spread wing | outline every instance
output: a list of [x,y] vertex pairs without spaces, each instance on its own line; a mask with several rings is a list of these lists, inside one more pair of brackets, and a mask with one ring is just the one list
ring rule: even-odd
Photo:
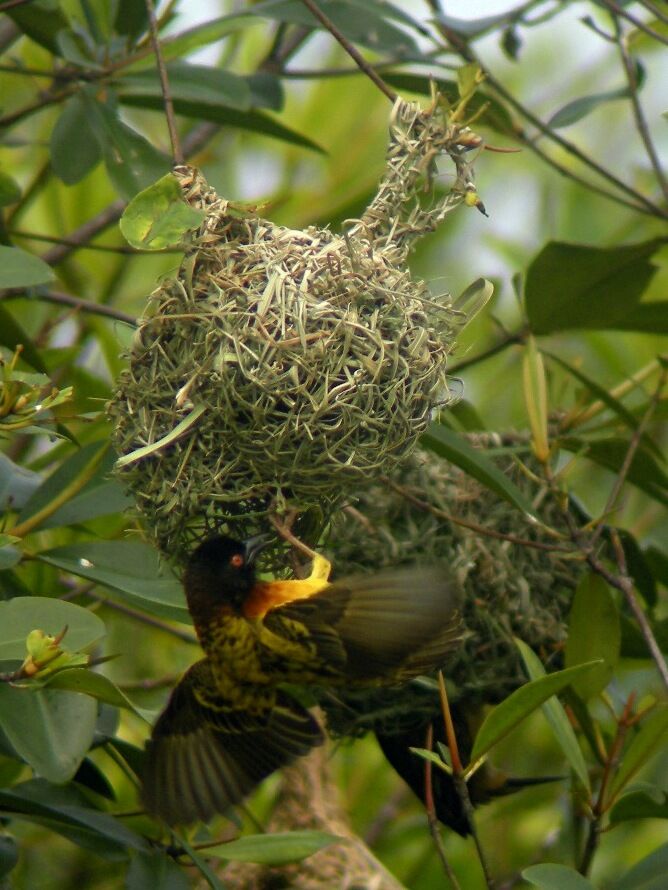
[[217,695],[209,663],[205,658],[191,667],[174,690],[165,709],[158,719],[147,747],[141,797],[147,811],[170,825],[189,824],[197,820],[204,821],[238,803],[266,776],[323,742],[322,732],[312,716],[285,692],[276,690],[269,693],[273,701],[269,703],[267,690],[257,690],[257,695],[263,697],[243,710]]
[[458,587],[443,570],[426,568],[389,571],[348,578],[332,584],[309,598],[274,609],[265,619],[265,625],[278,634],[295,622],[309,629],[324,660],[338,654],[338,667],[348,679],[371,682],[376,679],[400,680],[432,670],[444,661],[445,654],[460,642],[463,628],[458,607],[460,596]]

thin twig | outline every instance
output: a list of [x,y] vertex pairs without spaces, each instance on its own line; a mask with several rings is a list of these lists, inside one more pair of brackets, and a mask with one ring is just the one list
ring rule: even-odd
[[[668,664],[652,630],[651,626],[644,611],[636,597],[632,581],[628,574],[625,555],[619,535],[616,529],[612,529],[610,534],[620,574],[618,584],[613,585],[622,591],[631,610],[638,623],[641,633],[654,660],[666,688],[668,691]],[[614,583],[608,578],[609,583]]]
[[[136,318],[112,307],[76,297],[66,293],[55,291],[45,291],[30,297],[31,300],[53,303],[71,307],[77,310],[111,318],[134,327],[137,323]],[[0,301],[8,301],[26,297],[25,290],[20,291],[12,290],[0,295]]]
[[647,26],[642,20],[638,19],[618,4],[612,0],[603,0],[604,5],[616,15],[626,20],[639,30],[661,43],[668,45],[668,39],[663,35]]
[[282,538],[294,547],[313,559],[317,556],[317,553],[293,534],[289,527],[284,523],[275,515],[270,515],[270,520],[272,524]]
[[439,671],[438,676],[440,704],[445,726],[447,741],[452,763],[452,774],[454,786],[465,814],[476,849],[487,887],[491,890],[494,888],[494,883],[475,824],[474,809],[470,796],[459,751],[445,684],[442,671]]
[[550,544],[519,537],[508,533],[503,533],[455,516],[418,497],[406,488],[397,483],[389,477],[383,476],[379,480],[389,486],[408,501],[421,509],[431,513],[437,517],[469,529],[485,536],[505,541],[522,546],[550,552],[557,552],[572,553],[573,549],[568,545]]
[[184,156],[180,141],[175,119],[175,115],[169,82],[159,37],[158,27],[153,0],[144,0],[148,14],[150,33],[161,85],[166,119],[172,150],[173,161],[175,166],[182,165],[184,161]]
[[[641,207],[633,205],[635,209],[662,218],[668,218],[668,210],[660,207],[617,177],[586,154],[574,144],[559,134],[551,127],[535,115],[525,106],[486,69],[471,47],[461,36],[444,26],[440,26],[440,30],[447,41],[462,57],[465,61],[477,63],[484,74],[486,84],[520,114],[540,132],[597,174],[642,205]],[[535,142],[516,130],[515,134],[531,150],[536,151]],[[428,0],[430,7],[437,13],[441,12],[440,3],[436,0]],[[560,172],[570,176],[570,171],[561,167]],[[543,156],[546,161],[553,162],[548,156]],[[583,180],[579,180],[588,187],[592,187]],[[602,192],[609,198],[610,193]]]
[[668,24],[668,15],[659,8],[652,2],[649,0],[638,0],[639,4],[649,11],[649,12],[663,23]]
[[311,0],[303,0],[301,1],[341,45],[364,73],[393,104],[399,96],[379,75],[321,9]]
[[[73,247],[78,249],[128,255],[156,255],[156,250],[137,248],[126,245],[114,246],[110,245],[82,244],[67,238],[35,233],[23,230],[13,229],[6,233],[13,237]],[[183,253],[182,248],[162,248],[159,253]]]
[[[447,859],[436,812],[433,791],[433,763],[429,760],[424,760],[425,795],[425,807],[429,829],[440,861],[451,884],[456,890],[460,890],[460,885]],[[427,729],[425,746],[428,751],[433,751],[433,728],[430,722]]]
[[[668,180],[663,170],[662,164],[652,140],[646,118],[639,99],[636,69],[628,50],[627,38],[623,33],[618,19],[614,17],[615,38],[628,83],[630,98],[637,130],[644,145],[648,157],[664,196],[668,202]],[[606,5],[617,7],[606,0]],[[668,40],[664,41],[668,44]]]

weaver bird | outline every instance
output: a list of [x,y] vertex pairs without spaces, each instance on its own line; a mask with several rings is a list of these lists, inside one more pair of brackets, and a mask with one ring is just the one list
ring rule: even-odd
[[460,638],[459,595],[452,579],[440,568],[409,568],[328,582],[330,564],[320,555],[315,558],[310,577],[302,581],[262,581],[256,578],[255,560],[266,539],[257,537],[242,543],[223,537],[213,537],[196,547],[183,573],[187,602],[205,657],[192,666],[176,686],[148,741],[142,795],[146,810],[171,825],[205,820],[241,801],[264,777],[323,742],[322,731],[313,716],[282,687],[281,683],[333,686],[397,684],[435,668]]

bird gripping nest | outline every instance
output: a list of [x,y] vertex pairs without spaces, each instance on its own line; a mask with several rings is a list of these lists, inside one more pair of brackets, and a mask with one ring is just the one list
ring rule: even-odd
[[[428,111],[398,99],[393,111],[386,168],[375,197],[360,219],[346,222],[342,235],[312,227],[299,232],[233,210],[192,167],[178,167],[175,172],[187,202],[207,213],[201,227],[191,238],[177,276],[166,278],[153,294],[130,351],[128,368],[122,373],[109,412],[115,423],[114,444],[124,458],[120,476],[133,492],[145,526],[163,552],[179,558],[204,531],[223,527],[239,538],[267,528],[269,516],[294,511],[298,516],[294,529],[305,539],[314,541],[332,509],[372,474],[387,473],[412,451],[435,406],[447,403],[446,360],[463,319],[446,294],[434,299],[424,282],[412,279],[405,262],[413,244],[462,202],[479,206],[467,153],[481,140],[435,103]],[[430,189],[437,158],[445,152],[455,164],[455,177],[449,190],[436,196]]]

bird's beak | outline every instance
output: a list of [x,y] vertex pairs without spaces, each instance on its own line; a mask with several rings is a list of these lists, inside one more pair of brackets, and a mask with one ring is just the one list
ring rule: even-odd
[[248,565],[252,565],[259,554],[269,542],[272,538],[271,534],[260,534],[247,539],[244,543],[245,551],[245,560]]

